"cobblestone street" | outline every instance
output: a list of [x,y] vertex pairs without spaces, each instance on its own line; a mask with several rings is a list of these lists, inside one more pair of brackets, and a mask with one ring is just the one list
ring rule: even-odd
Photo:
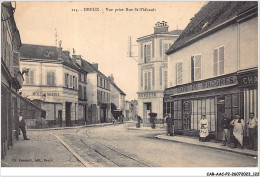
[[115,126],[110,125],[97,127],[89,127],[77,129],[72,129],[41,131],[28,131],[28,137],[32,140],[28,141],[21,140],[16,143],[14,147],[9,150],[8,154],[2,163],[3,166],[24,167],[110,167],[145,167],[149,166],[156,167],[244,167],[253,167],[257,165],[257,159],[249,156],[203,147],[182,143],[166,141],[154,137],[164,133],[164,129],[158,128],[154,130],[148,128],[135,130],[129,128],[133,123],[126,123]]

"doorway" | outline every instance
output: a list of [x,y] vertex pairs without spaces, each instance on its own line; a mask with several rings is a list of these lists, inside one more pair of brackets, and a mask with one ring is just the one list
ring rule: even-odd
[[67,102],[65,103],[66,107],[66,111],[65,116],[66,122],[66,126],[71,126],[71,104],[73,103],[69,102]]
[[58,110],[58,118],[59,126],[62,127],[62,110]]
[[225,112],[225,106],[224,102],[222,103],[218,103],[217,106],[217,139],[220,140],[222,139],[222,131],[221,122],[223,118],[223,116],[222,116]]
[[150,119],[149,114],[150,113],[152,112],[152,107],[151,102],[147,103],[144,103],[144,115],[143,115],[145,123],[149,123],[148,120],[149,117]]

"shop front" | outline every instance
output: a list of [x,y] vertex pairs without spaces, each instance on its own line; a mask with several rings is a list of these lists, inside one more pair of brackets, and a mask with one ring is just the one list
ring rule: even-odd
[[[251,113],[254,113],[255,116],[258,117],[258,72],[257,68],[251,68],[253,69],[249,69],[241,71],[238,72],[238,85],[240,89],[243,94],[243,96],[241,100],[241,106],[244,108],[242,114],[243,117],[245,122],[247,122],[249,117],[250,112]],[[246,136],[248,136],[248,131],[246,131]]]
[[241,100],[243,97],[243,92],[238,88],[237,73],[226,75],[204,80],[200,81],[196,81],[192,83],[181,85],[166,89],[164,95],[164,114],[169,112],[173,116],[174,120],[175,131],[178,133],[191,136],[198,136],[199,129],[199,123],[203,114],[207,119],[209,124],[210,138],[220,140],[222,131],[221,126],[222,115],[226,113],[229,118],[233,119],[235,114],[241,114],[243,110],[241,108]]

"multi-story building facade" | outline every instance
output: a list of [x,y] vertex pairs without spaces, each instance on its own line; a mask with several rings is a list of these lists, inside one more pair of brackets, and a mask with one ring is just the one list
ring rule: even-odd
[[109,79],[111,84],[110,91],[111,103],[112,103],[118,108],[116,109],[122,111],[123,114],[126,118],[125,105],[125,98],[126,94],[116,85],[114,80],[114,76],[112,74],[108,77]]
[[28,75],[26,77],[24,86],[21,90],[23,96],[35,101],[42,109],[46,110],[46,123],[55,126],[55,125],[62,126],[71,126],[79,122],[83,122],[78,119],[78,108],[79,102],[78,97],[79,93],[78,86],[78,81],[79,73],[87,74],[87,72],[83,71],[70,57],[69,51],[62,51],[61,42],[59,47],[27,44],[23,44],[23,45],[19,51],[21,58],[21,68],[29,69]]
[[155,24],[154,30],[154,34],[152,34],[138,38],[137,40],[138,44],[138,61],[139,59],[138,66],[138,110],[139,114],[143,119],[145,124],[150,122],[148,121],[149,117],[148,114],[151,112],[157,113],[157,119],[158,123],[163,123],[163,93],[165,88],[167,88],[168,70],[168,57],[165,53],[174,42],[178,38],[182,31],[183,30],[178,30],[168,31],[169,26],[164,21]]
[[109,122],[111,118],[111,112],[110,91],[110,82],[108,78],[102,73],[98,70],[98,64],[91,64],[85,60],[81,60],[83,61],[83,66],[88,72],[87,84],[87,88],[88,92],[87,91],[88,105],[88,114],[92,119],[91,118],[91,123],[100,123]]
[[18,50],[21,46],[21,41],[19,32],[16,26],[16,23],[14,19],[14,8],[10,2],[2,2],[1,5],[1,156],[2,158],[6,155],[8,147],[13,145],[15,138],[18,138],[18,129],[19,131],[18,119],[19,115],[23,115],[26,120],[33,116],[34,120],[41,117],[42,110],[28,100],[23,98],[19,93],[19,89],[23,86],[23,75],[26,71],[20,72],[20,59]]
[[85,73],[88,73],[86,69],[83,66],[81,55],[72,55],[72,59],[80,68],[79,72],[78,73],[78,100],[79,98],[78,105],[78,120],[80,121],[79,124],[90,124],[90,122],[88,119],[88,114],[87,109],[88,111],[87,96],[87,74]]
[[227,114],[229,118],[233,119],[235,114],[240,114],[243,119],[247,122],[250,112],[254,112],[257,117],[258,113],[257,90],[258,46],[257,29],[258,23],[257,6],[257,2],[210,2],[202,8],[191,21],[180,36],[167,52],[168,58],[168,80],[169,88],[165,89],[164,108],[164,112],[173,114],[175,125],[175,130],[183,131],[184,133],[196,135],[199,129],[198,125],[202,115],[206,115],[209,123],[209,130],[216,139],[221,139],[221,122],[223,113]]

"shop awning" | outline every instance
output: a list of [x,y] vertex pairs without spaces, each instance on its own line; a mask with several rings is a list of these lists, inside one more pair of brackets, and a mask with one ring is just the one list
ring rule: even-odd
[[3,83],[1,83],[2,88],[3,87],[9,92],[15,96],[23,102],[23,104],[24,104],[32,109],[39,111],[41,111],[41,117],[45,118],[44,114],[45,115],[46,115],[46,111],[42,109],[36,105],[34,104],[29,100],[23,97],[19,94],[13,90],[9,87],[7,86]]

